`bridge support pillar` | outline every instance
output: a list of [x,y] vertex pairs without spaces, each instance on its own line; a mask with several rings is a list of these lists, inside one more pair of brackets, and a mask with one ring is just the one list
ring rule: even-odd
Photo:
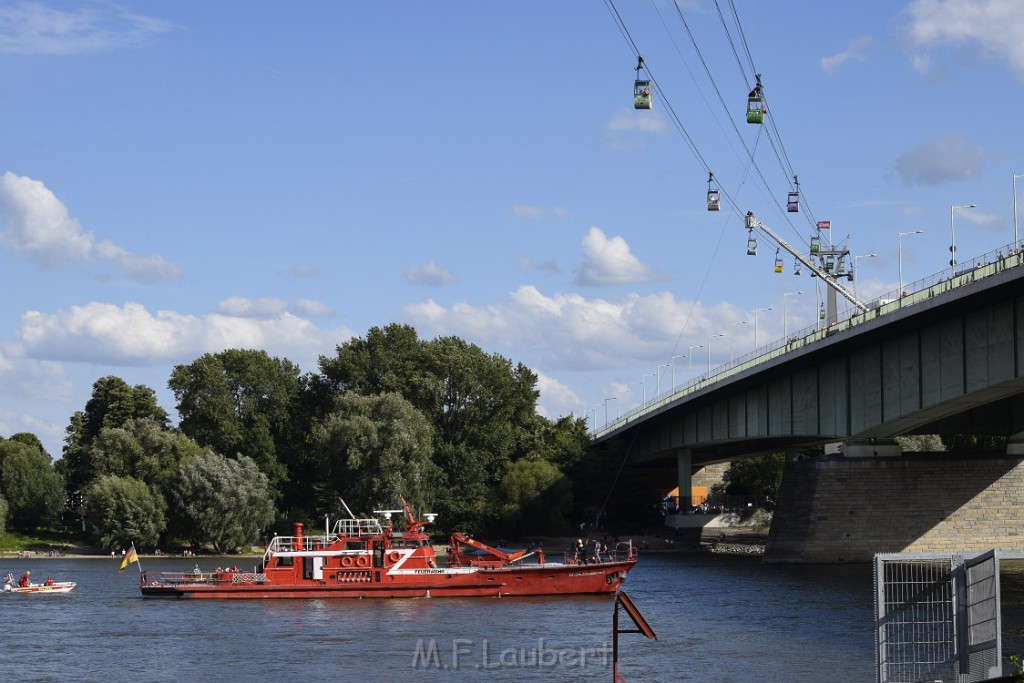
[[688,513],[692,506],[692,451],[689,449],[681,449],[677,451],[677,480],[679,493],[678,510],[684,513]]
[[1006,453],[1007,455],[1018,456],[1024,456],[1024,433],[1012,434],[1007,438]]

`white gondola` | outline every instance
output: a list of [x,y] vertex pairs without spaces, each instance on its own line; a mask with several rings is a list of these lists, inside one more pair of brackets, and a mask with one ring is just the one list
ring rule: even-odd
[[794,192],[789,192],[787,199],[787,212],[799,212],[799,192],[798,191]]
[[748,238],[747,245],[747,255],[756,255],[757,251],[757,242],[755,237],[752,236]]
[[634,105],[635,109],[646,109],[648,110],[652,108],[651,81],[640,79],[640,71],[644,69],[643,56],[638,56],[638,64],[635,69],[637,73],[637,77],[634,83]]
[[794,265],[793,272],[794,275],[801,275],[802,273],[802,264],[798,261],[794,261]]
[[713,177],[713,173],[709,173],[707,197],[707,211],[720,211],[720,190],[712,188]]

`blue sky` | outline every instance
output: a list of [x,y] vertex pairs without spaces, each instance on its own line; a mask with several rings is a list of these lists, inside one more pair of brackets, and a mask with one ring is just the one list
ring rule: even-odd
[[[537,371],[544,415],[585,414],[597,424],[672,386],[672,360],[677,384],[706,369],[708,335],[713,366],[754,349],[753,310],[757,308],[757,345],[783,336],[783,295],[789,331],[814,323],[817,279],[773,272],[775,246],[760,238],[758,256],[748,257],[740,210],[751,210],[793,244],[807,245],[812,219],[827,220],[859,259],[858,294],[867,299],[898,288],[898,232],[924,230],[902,239],[905,283],[947,267],[951,205],[979,205],[956,212],[956,244],[961,261],[1013,241],[1013,176],[1024,173],[1019,117],[1024,107],[1024,4],[1016,0],[867,0],[858,3],[631,0],[576,2],[198,2],[173,2],[0,2],[0,273],[0,435],[35,432],[57,458],[71,413],[84,407],[96,379],[109,374],[156,389],[162,406],[177,416],[167,382],[172,366],[227,348],[260,348],[316,371],[316,358],[375,325],[411,323],[423,338],[454,334]],[[635,53],[610,9],[614,8],[658,85],[652,111],[632,109]],[[754,67],[762,76],[771,125],[749,126],[743,119]],[[704,207],[709,167],[738,209],[711,213]],[[792,172],[798,174],[805,210],[796,215],[781,210]]]

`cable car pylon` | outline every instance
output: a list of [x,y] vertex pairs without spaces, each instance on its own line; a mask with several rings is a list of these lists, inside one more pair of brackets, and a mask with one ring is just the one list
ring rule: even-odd
[[751,236],[748,240],[753,239],[752,232],[756,228],[762,230],[781,247],[787,250],[791,255],[815,274],[823,279],[831,287],[864,313],[868,312],[869,307],[852,292],[846,288],[830,273],[816,265],[808,258],[804,256],[778,235],[755,217],[752,211],[747,211],[746,216],[746,227]]

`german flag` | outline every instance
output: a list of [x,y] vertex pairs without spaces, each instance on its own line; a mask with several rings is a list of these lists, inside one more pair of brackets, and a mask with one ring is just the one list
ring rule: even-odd
[[119,571],[123,572],[126,567],[130,564],[139,562],[137,553],[134,547],[134,544],[132,543],[130,550],[125,554],[122,560]]

